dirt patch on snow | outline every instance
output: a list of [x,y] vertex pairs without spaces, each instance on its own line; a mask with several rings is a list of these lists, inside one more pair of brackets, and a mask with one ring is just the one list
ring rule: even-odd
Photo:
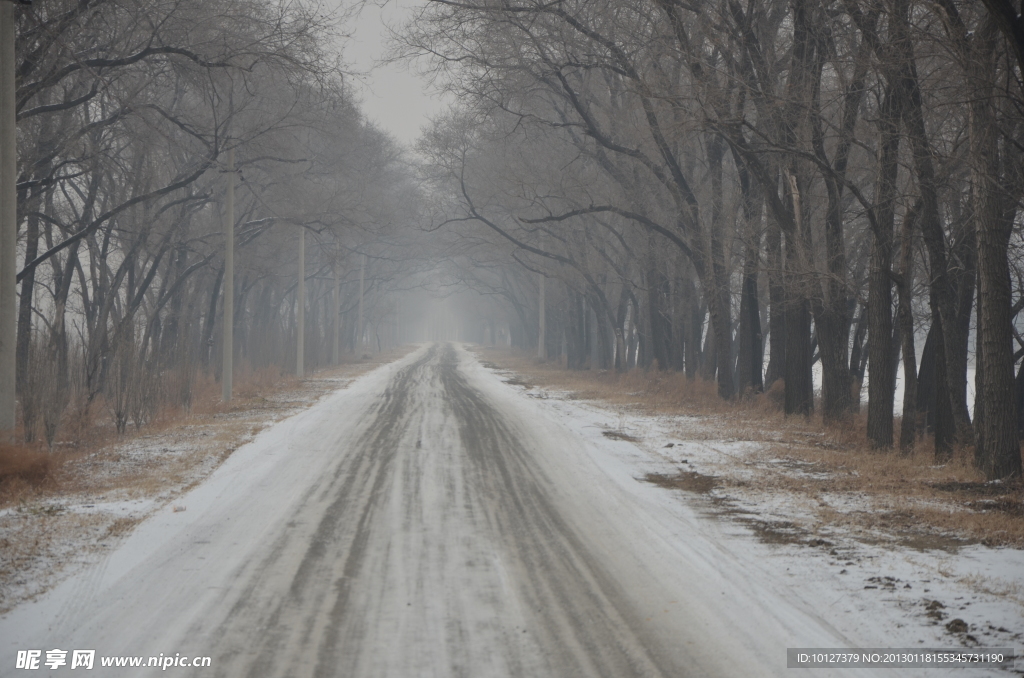
[[605,430],[601,432],[603,436],[610,439],[619,440],[636,443],[636,442],[640,442],[640,439],[623,431],[617,430]]
[[747,525],[755,536],[763,543],[772,544],[801,544],[807,541],[806,532],[790,521],[778,520],[765,520],[752,518],[740,517],[736,521]]
[[719,481],[714,477],[700,474],[700,473],[683,471],[675,475],[650,473],[643,477],[646,481],[668,489],[677,489],[700,494],[708,494],[719,485]]

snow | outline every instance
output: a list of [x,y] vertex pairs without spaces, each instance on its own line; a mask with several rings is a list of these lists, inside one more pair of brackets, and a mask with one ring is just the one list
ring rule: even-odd
[[[725,562],[742,564],[740,577],[753,589],[768,591],[820,618],[845,640],[831,647],[883,647],[896,648],[1019,647],[1024,633],[1024,550],[976,545],[960,547],[955,554],[941,549],[916,550],[884,539],[872,544],[842,528],[831,528],[819,535],[805,497],[777,490],[761,491],[755,485],[719,487],[704,496],[637,482],[650,473],[673,475],[682,470],[754,483],[765,467],[781,467],[790,475],[821,475],[818,471],[792,459],[764,457],[766,445],[747,441],[706,438],[711,431],[721,436],[721,428],[696,417],[645,415],[593,401],[581,401],[567,392],[531,387],[529,403],[585,440],[591,460],[639,500],[657,503],[677,520],[676,533],[690,544],[704,536],[729,555]],[[791,525],[805,533],[801,543],[785,543],[787,538],[758,540],[758,528],[764,526]],[[817,499],[839,510],[869,510],[869,504],[851,497],[823,495]],[[975,642],[947,632],[944,625],[957,618],[964,619]],[[960,669],[954,675],[1007,675],[1007,670]],[[621,431],[641,439],[637,442],[610,440],[602,431]],[[821,646],[795,634],[788,642],[789,647]],[[940,601],[942,620],[927,616],[930,601]],[[900,676],[935,675],[934,670],[901,669]],[[805,545],[811,536],[831,542],[821,547]],[[495,379],[506,380],[514,373],[492,369]],[[719,567],[724,559],[714,558],[701,567]],[[504,386],[524,392],[523,386]]]
[[[568,394],[513,386],[460,349],[460,367],[481,395],[497,407],[538,462],[538,475],[556,482],[551,501],[571,524],[586,526],[590,548],[615,586],[626,586],[663,646],[685,643],[697,675],[784,675],[786,647],[957,647],[963,640],[943,628],[951,619],[963,618],[978,643],[991,647],[1019,645],[1024,624],[1020,584],[1024,552],[970,545],[957,551],[915,550],[887,541],[870,542],[838,528],[818,533],[804,497],[760,490],[755,482],[765,467],[812,476],[819,471],[781,458],[764,459],[765,447],[748,441],[714,437],[719,429],[698,417],[653,417],[568,398]],[[86,516],[91,512],[149,515],[118,547],[44,594],[0,617],[0,657],[13,657],[16,649],[95,646],[99,654],[147,654],[154,645],[173,652],[205,622],[195,619],[196,611],[230,607],[226,591],[283,534],[303,536],[314,528],[289,522],[300,503],[328,502],[324,478],[349,453],[334,444],[366,418],[368,403],[383,391],[396,372],[422,356],[424,348],[395,363],[375,370],[302,412],[263,430],[248,444],[238,449],[201,484],[168,504],[116,499],[67,509]],[[649,473],[673,475],[681,470],[748,481],[716,487],[703,494],[667,489],[642,480]],[[443,454],[446,429],[426,418],[421,433],[426,441],[432,425],[439,437],[425,444],[423,454]],[[863,669],[844,672],[806,669],[800,676],[890,675]],[[956,669],[956,676],[1007,675],[1004,670]],[[937,675],[935,671],[903,669],[899,676]],[[627,433],[638,441],[605,436],[612,431]],[[496,560],[493,567],[506,579],[512,576]],[[0,665],[0,675],[17,675],[9,665]],[[823,500],[837,506],[843,501],[826,495]],[[428,624],[444,621],[427,616],[418,621]],[[207,586],[195,586],[198,570]]]
[[[40,595],[70,575],[102,560],[139,521],[173,501],[184,491],[205,479],[237,446],[252,440],[263,427],[307,409],[326,394],[346,388],[353,380],[351,373],[364,370],[370,365],[361,363],[342,366],[343,373],[322,372],[269,396],[236,400],[230,411],[197,416],[185,423],[142,435],[133,436],[74,461],[70,467],[82,487],[58,497],[52,496],[0,510],[0,612]],[[179,509],[188,508],[174,502]]]
[[[210,565],[206,576],[223,579],[237,563],[236,543],[207,544],[202,535],[232,521],[244,521],[247,537],[257,538],[288,515],[288,507],[316,481],[317,459],[303,459],[303,463],[288,463],[291,458],[317,446],[309,443],[323,434],[325,411],[331,413],[331,426],[345,428],[361,409],[351,406],[382,387],[397,366],[415,357],[422,349],[403,360],[381,367],[353,381],[348,387],[321,398],[316,405],[262,430],[251,442],[239,448],[200,485],[170,503],[159,497],[149,502],[126,500],[74,507],[76,511],[132,512],[149,516],[128,537],[97,560],[86,558],[71,568],[73,574],[49,590],[0,617],[0,675],[13,674],[13,658],[18,650],[58,647],[93,648],[100,655],[143,654],[140,647],[119,642],[124,631],[103,635],[104,620],[96,619],[80,627],[76,621],[88,606],[141,594],[150,605],[166,604],[171,609],[180,609],[196,602],[188,598],[177,602],[182,573],[162,572],[159,568],[183,548],[208,550],[201,557]],[[171,617],[137,625],[142,635],[155,633],[175,637],[184,633]],[[148,578],[146,586],[137,589],[125,583],[141,579],[152,569],[165,584],[159,585]],[[131,614],[146,620],[144,606],[118,612],[132,629]],[[335,451],[321,447],[317,451],[321,458]],[[79,644],[83,634],[92,634],[89,644]],[[92,644],[97,638],[104,644],[100,648]]]

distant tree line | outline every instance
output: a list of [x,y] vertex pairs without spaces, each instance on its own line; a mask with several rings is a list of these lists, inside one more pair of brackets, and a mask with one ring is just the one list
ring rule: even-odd
[[[570,368],[664,368],[716,380],[721,398],[783,388],[785,412],[806,415],[818,406],[826,422],[844,421],[860,407],[862,383],[867,378],[867,437],[874,447],[909,450],[925,431],[934,436],[937,459],[948,459],[955,445],[974,446],[977,464],[992,480],[1021,474],[1019,432],[1024,419],[1024,342],[1017,328],[1024,301],[1020,207],[1024,189],[1024,20],[1008,0],[711,0],[703,3],[680,0],[434,0],[406,27],[397,57],[427,57],[439,82],[460,102],[425,135],[420,147],[437,200],[435,222],[456,235],[458,277],[502,302],[516,344],[536,347],[542,281],[546,291],[546,353],[564,354]],[[895,385],[900,364],[904,388],[902,428],[894,430]],[[816,406],[812,374],[817,362],[821,371],[820,404]],[[973,417],[967,389],[969,369],[974,368]]]

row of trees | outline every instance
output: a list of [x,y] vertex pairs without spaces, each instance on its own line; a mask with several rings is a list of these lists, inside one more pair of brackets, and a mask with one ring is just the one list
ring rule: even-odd
[[[235,256],[233,333],[236,361],[254,367],[296,365],[297,318],[304,318],[306,366],[338,361],[338,347],[353,349],[393,312],[385,289],[408,271],[395,233],[412,218],[418,189],[394,142],[363,120],[338,66],[336,18],[316,4],[254,0],[49,0],[15,9],[16,57],[18,288],[16,355],[20,423],[27,442],[42,434],[50,445],[68,414],[104,401],[119,430],[145,422],[162,405],[190,406],[195,375],[202,370],[220,373],[225,251],[224,207],[228,150],[233,151],[237,189],[234,208]],[[305,277],[299,280],[299,242],[304,242]]]
[[[723,399],[784,385],[786,412],[808,414],[815,408],[813,366],[820,361],[821,412],[826,421],[841,421],[858,409],[867,373],[867,438],[878,448],[893,447],[896,374],[901,364],[904,393],[899,447],[906,452],[925,428],[934,434],[937,457],[947,459],[955,445],[974,445],[977,464],[990,479],[1021,475],[1019,421],[1024,369],[1014,376],[1024,345],[1015,323],[1023,306],[1019,205],[1024,192],[1023,20],[1007,0],[961,3],[953,0],[538,0],[434,0],[405,28],[396,57],[427,57],[437,80],[461,102],[420,143],[437,200],[435,220],[455,237],[459,277],[502,302],[515,342],[532,345],[544,325],[547,353],[563,350],[571,367],[659,367],[715,379]],[[967,389],[970,368],[975,374],[973,417]],[[538,317],[538,299],[546,296],[546,314]]]

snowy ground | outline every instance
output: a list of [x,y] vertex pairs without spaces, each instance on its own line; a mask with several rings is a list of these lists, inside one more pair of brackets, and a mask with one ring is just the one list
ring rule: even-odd
[[[365,375],[317,404],[262,431],[192,490],[138,511],[149,515],[128,537],[50,591],[0,617],[0,675],[19,675],[12,661],[18,649],[95,648],[98,655],[212,656],[211,670],[177,671],[189,675],[394,677],[503,676],[787,676],[786,648],[1019,646],[1024,627],[1018,576],[1024,569],[1021,551],[963,547],[956,551],[916,550],[884,535],[822,530],[803,498],[758,489],[764,474],[818,472],[751,443],[730,439],[712,419],[645,417],[570,399],[568,394],[516,386],[459,347],[433,346]],[[899,670],[900,677],[1010,675],[1009,670]],[[805,676],[892,675],[890,670],[806,670]],[[155,675],[155,670],[109,670],[96,675]]]
[[[574,393],[526,385],[527,377],[490,365],[491,370],[587,441],[597,460],[622,466],[619,472],[663,486],[666,497],[682,515],[694,511],[707,520],[720,523],[722,532],[756,564],[760,574],[786,583],[834,625],[865,646],[904,647],[1016,647],[1019,654],[1024,636],[1024,550],[988,547],[935,536],[912,538],[896,531],[847,529],[819,521],[815,509],[824,506],[839,512],[872,511],[871,502],[824,494],[814,498],[759,487],[759,480],[773,474],[799,475],[820,472],[804,462],[784,456],[763,443],[737,440],[722,422],[703,416],[651,416],[592,400],[579,400]],[[1024,676],[1024,662],[1018,659],[1016,673]]]
[[70,462],[64,471],[78,477],[75,490],[61,495],[51,494],[0,510],[0,613],[39,595],[73,573],[107,556],[142,519],[165,507],[186,511],[187,507],[175,503],[176,498],[209,476],[234,450],[253,440],[262,429],[308,408],[328,394],[345,388],[373,364],[353,363],[312,375],[284,390],[263,396],[237,398],[231,407],[221,412],[197,416],[159,431],[133,437]]

